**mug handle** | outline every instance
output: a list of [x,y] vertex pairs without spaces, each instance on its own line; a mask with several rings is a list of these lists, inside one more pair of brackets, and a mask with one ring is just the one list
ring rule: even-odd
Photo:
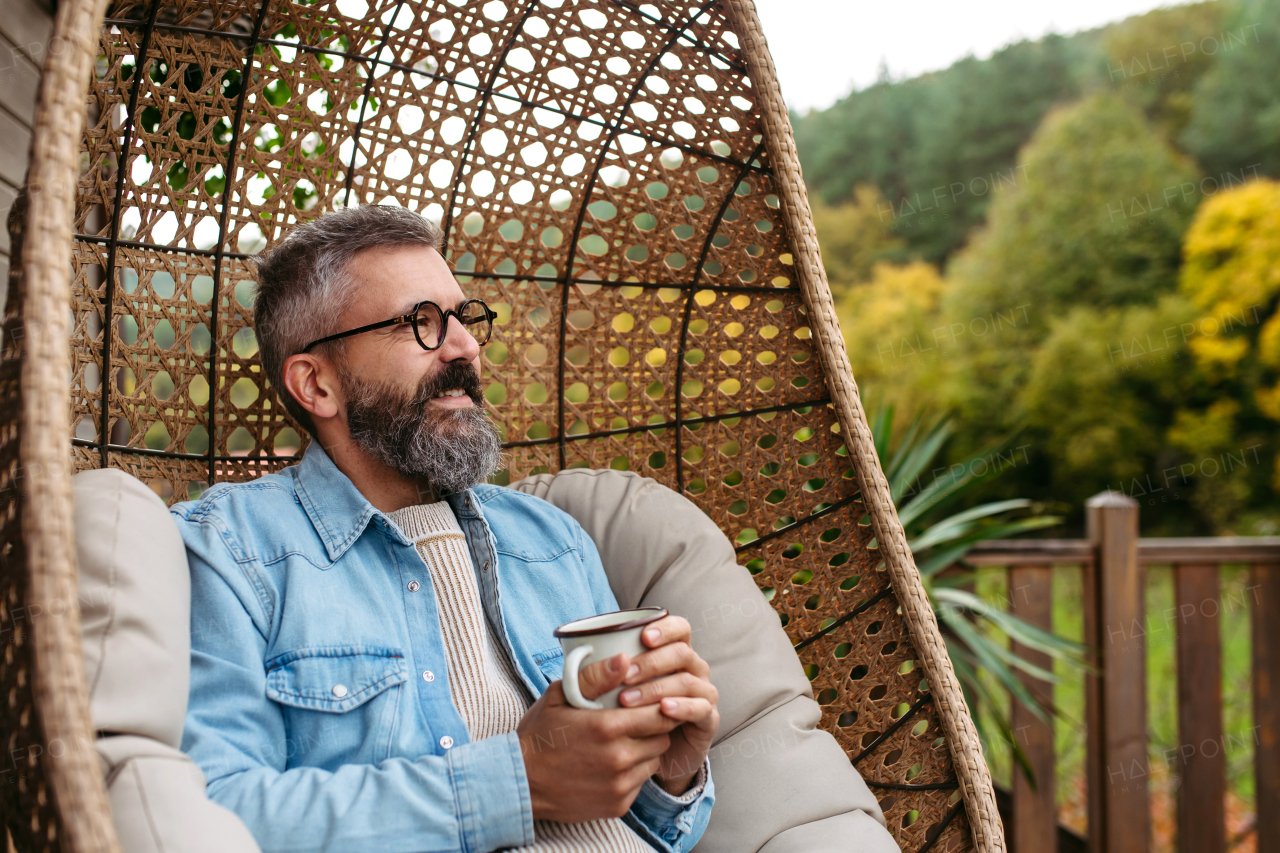
[[591,645],[583,645],[575,648],[566,656],[562,683],[563,689],[569,704],[580,709],[602,710],[606,707],[597,701],[586,699],[582,694],[579,687],[578,678],[579,671],[586,659],[594,650]]

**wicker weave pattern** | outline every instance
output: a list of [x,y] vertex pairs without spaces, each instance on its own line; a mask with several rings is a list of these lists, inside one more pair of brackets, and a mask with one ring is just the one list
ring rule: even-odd
[[[637,6],[623,0],[342,0],[162,4],[157,1],[111,5],[89,89],[79,174],[71,287],[70,411],[75,467],[120,466],[181,501],[215,480],[248,480],[289,463],[303,439],[260,374],[251,316],[253,276],[247,260],[301,220],[342,204],[397,203],[441,220],[462,286],[500,312],[493,341],[485,351],[486,395],[509,445],[509,479],[576,466],[630,468],[684,492],[722,525],[797,645],[830,729],[881,797],[890,828],[905,850],[1003,850],[985,765],[874,458],[822,275],[786,117],[754,11],[742,0]],[[13,358],[0,363],[0,393],[14,397]],[[8,801],[9,816],[35,808],[29,799]],[[0,435],[0,453],[13,460],[12,431]],[[31,715],[19,688],[8,712]],[[26,677],[6,659],[7,687]],[[13,523],[4,540],[20,548]]]

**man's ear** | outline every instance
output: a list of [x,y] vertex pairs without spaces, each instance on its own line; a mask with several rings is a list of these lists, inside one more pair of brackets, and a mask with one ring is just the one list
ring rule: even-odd
[[337,416],[341,407],[337,391],[339,386],[337,373],[331,361],[321,356],[301,352],[286,359],[283,369],[283,383],[288,393],[319,422]]

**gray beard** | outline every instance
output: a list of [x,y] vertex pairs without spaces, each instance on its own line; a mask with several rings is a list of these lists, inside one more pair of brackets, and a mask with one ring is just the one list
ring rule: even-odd
[[[445,494],[458,493],[484,481],[502,466],[503,456],[499,435],[485,408],[478,377],[469,365],[452,365],[423,380],[409,399],[389,383],[365,383],[343,368],[341,377],[346,399],[348,431],[356,444],[380,463],[408,477],[425,480],[438,498]],[[461,409],[443,409],[429,403],[445,389],[462,387],[474,404]]]

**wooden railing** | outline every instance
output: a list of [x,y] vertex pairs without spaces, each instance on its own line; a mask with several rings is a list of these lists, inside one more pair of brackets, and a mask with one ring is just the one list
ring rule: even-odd
[[[1221,681],[1219,565],[1244,564],[1251,567],[1248,601],[1251,614],[1257,853],[1280,853],[1280,537],[1139,539],[1139,502],[1118,493],[1104,493],[1087,501],[1085,540],[997,540],[977,546],[965,560],[974,565],[1008,567],[1011,611],[1039,627],[1051,628],[1053,566],[1078,565],[1083,571],[1085,643],[1097,652],[1092,661],[1098,672],[1085,678],[1086,787],[1089,848],[1093,853],[1148,853],[1151,843],[1146,686],[1146,565],[1171,565],[1174,576],[1178,719],[1177,850],[1181,853],[1224,853],[1227,846],[1225,811],[1226,774]],[[1006,827],[1011,853],[1053,853],[1057,848],[1054,730],[1014,701],[1012,725],[1038,782],[1033,788],[1019,771],[1013,774],[1011,826]],[[1030,693],[1051,704],[1053,685],[1022,674]],[[1045,667],[1049,661],[1043,654],[1015,646],[1015,652]]]

